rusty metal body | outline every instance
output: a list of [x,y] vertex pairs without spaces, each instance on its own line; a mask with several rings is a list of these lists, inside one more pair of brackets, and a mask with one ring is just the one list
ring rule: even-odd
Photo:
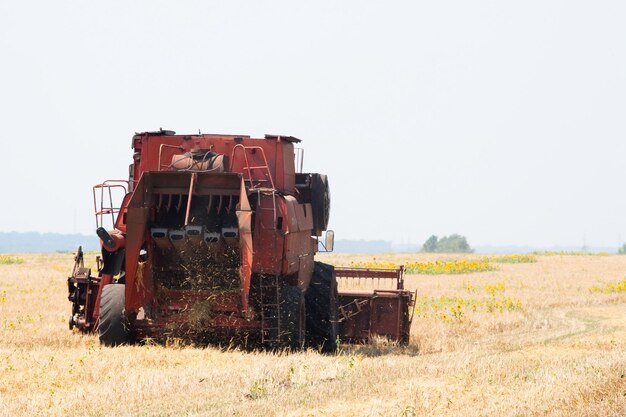
[[[407,313],[411,299],[402,288],[400,276],[396,290],[362,294],[337,294],[334,272],[314,261],[319,236],[327,229],[330,201],[327,179],[319,174],[296,173],[294,144],[300,141],[292,137],[267,135],[262,139],[231,135],[178,135],[170,131],[138,133],[132,138],[133,160],[129,170],[129,180],[107,181],[94,187],[94,205],[102,252],[96,277],[83,266],[82,251],[77,252],[74,271],[68,282],[69,298],[73,305],[70,326],[83,331],[99,330],[102,343],[116,344],[137,338],[200,335],[212,338],[236,337],[258,340],[264,345],[302,347],[308,336],[334,344],[338,324],[349,340],[363,340],[375,333],[404,342],[408,341]],[[361,310],[337,316],[337,311],[344,311],[358,305]],[[371,271],[378,279],[389,272]],[[119,193],[121,202],[114,205],[114,193]]]
[[413,292],[404,289],[404,269],[402,265],[394,269],[370,268],[355,268],[335,267],[335,273],[338,281],[346,280],[359,282],[368,280],[377,281],[374,285],[379,286],[381,280],[388,280],[396,284],[390,289],[340,289],[339,293],[338,316],[338,332],[344,340],[351,342],[365,342],[373,335],[381,336],[408,345],[412,315],[408,312],[413,310],[415,297]]

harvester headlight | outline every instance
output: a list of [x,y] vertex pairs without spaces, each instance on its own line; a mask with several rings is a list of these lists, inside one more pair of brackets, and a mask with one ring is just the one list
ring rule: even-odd
[[222,235],[224,239],[228,245],[233,246],[237,244],[239,234],[238,232],[238,228],[222,228]]
[[168,230],[165,228],[152,228],[150,232],[152,238],[157,246],[162,249],[166,249],[171,248],[171,244],[168,238]]
[[208,244],[214,244],[219,242],[221,236],[220,233],[214,232],[205,232],[204,235],[204,241]]
[[201,244],[201,243],[203,239],[203,227],[201,226],[197,226],[187,225],[186,227],[185,225],[185,230],[186,236],[189,242],[195,244]]
[[185,244],[185,231],[183,230],[175,229],[171,229],[168,231],[169,239],[174,246],[178,249],[183,245]]
[[201,237],[202,235],[203,227],[201,226],[193,226],[189,225],[185,227],[185,231],[188,238],[192,238]]
[[222,230],[222,234],[224,238],[237,238],[239,234],[238,232],[238,228],[223,228]]

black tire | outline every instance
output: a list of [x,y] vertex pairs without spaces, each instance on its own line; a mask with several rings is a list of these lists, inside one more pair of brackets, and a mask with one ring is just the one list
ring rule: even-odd
[[100,342],[106,346],[115,346],[128,343],[129,339],[129,328],[127,319],[125,313],[125,284],[110,284],[103,287],[100,300],[99,319],[99,324],[98,329]]
[[317,236],[321,236],[322,232],[326,230],[328,225],[330,214],[330,191],[327,176],[319,174],[311,174],[311,202],[313,217],[313,234]]
[[337,284],[333,266],[319,262],[315,262],[314,269],[310,284],[305,296],[307,317],[306,315],[306,338],[308,346],[329,353],[336,351],[337,335]]
[[281,348],[289,348],[294,350],[298,350],[304,348],[305,337],[306,315],[304,296],[300,289],[294,286],[288,286],[281,289],[280,298],[280,316],[281,330],[279,338]]

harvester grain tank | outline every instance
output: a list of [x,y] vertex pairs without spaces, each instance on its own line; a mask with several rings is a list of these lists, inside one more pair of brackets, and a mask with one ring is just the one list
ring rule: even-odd
[[[408,343],[410,320],[408,312],[414,296],[403,288],[403,269],[381,270],[335,267],[314,260],[319,245],[332,251],[334,233],[327,229],[330,211],[330,194],[327,176],[301,172],[302,154],[293,147],[301,141],[291,136],[266,135],[262,140],[238,135],[177,135],[170,130],[135,134],[132,140],[133,157],[128,180],[105,181],[93,188],[97,230],[103,252],[97,259],[97,275],[84,266],[82,250],[77,250],[73,274],[68,280],[69,300],[73,303],[69,326],[85,332],[97,331],[103,345],[116,345],[147,338],[179,337],[212,340],[234,340],[271,347],[297,347],[312,346],[325,350],[334,350],[337,340],[360,341],[377,334]],[[395,289],[338,293],[337,280],[373,279],[394,279]]]

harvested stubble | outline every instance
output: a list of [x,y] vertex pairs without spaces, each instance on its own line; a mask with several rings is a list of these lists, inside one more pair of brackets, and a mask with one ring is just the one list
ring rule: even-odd
[[[622,279],[626,270],[626,256],[537,257],[537,263],[500,265],[498,270],[464,275],[407,275],[407,288],[416,289],[421,300],[475,300],[479,302],[509,298],[521,304],[518,308],[464,310],[460,319],[442,320],[440,316],[414,317],[411,345],[402,349],[379,339],[364,347],[342,346],[337,355],[322,355],[313,351],[291,354],[283,354],[188,346],[172,343],[168,346],[152,345],[100,348],[96,336],[73,334],[67,330],[68,311],[65,278],[71,267],[71,255],[21,255],[25,264],[0,265],[0,415],[13,416],[59,415],[115,416],[294,415],[357,416],[367,415],[510,416],[621,416],[626,414],[626,296],[625,292],[590,292],[590,287],[606,288]],[[343,266],[372,256],[332,255],[321,258]],[[423,262],[459,258],[413,254],[409,257]],[[379,255],[385,262],[402,262],[404,255]]]

